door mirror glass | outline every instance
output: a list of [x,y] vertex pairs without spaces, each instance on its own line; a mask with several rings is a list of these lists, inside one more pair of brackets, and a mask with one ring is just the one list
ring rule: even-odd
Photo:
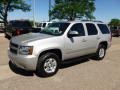
[[76,31],[70,31],[68,35],[69,38],[79,36],[79,33]]

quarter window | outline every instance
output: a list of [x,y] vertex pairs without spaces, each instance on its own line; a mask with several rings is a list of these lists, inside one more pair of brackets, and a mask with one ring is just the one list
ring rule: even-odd
[[97,35],[98,33],[98,32],[95,25],[91,23],[86,23],[87,31],[88,31],[88,35]]
[[104,34],[109,34],[110,32],[108,28],[105,24],[98,24],[98,26],[100,29],[103,35]]

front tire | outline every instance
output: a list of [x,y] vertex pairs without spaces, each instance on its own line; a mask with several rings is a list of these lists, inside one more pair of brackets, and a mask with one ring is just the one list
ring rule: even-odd
[[92,59],[97,60],[103,60],[106,54],[106,49],[105,45],[100,44],[95,55]]
[[47,53],[41,56],[40,57],[38,61],[37,67],[36,71],[38,76],[43,77],[47,77],[52,76],[56,74],[58,70],[60,65],[60,61],[58,56],[56,54],[52,53]]

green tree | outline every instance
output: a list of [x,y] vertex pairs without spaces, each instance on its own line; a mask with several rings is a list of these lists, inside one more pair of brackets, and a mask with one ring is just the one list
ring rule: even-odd
[[49,14],[50,14],[51,19],[60,19],[75,20],[77,18],[81,19],[84,18],[89,19],[91,19],[89,20],[94,19],[93,12],[94,12],[96,8],[95,7],[95,0],[55,0],[55,4],[52,8],[52,9]]
[[29,5],[24,1],[26,0],[0,0],[0,18],[4,23],[5,27],[6,27],[8,20],[7,21],[8,13],[9,12],[13,12],[15,10],[21,10],[25,12],[28,11],[30,11],[30,5]]
[[120,26],[120,19],[111,19],[111,20],[109,24],[109,25],[114,26]]

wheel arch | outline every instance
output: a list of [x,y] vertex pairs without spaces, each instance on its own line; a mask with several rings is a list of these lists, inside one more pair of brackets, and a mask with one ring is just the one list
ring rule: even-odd
[[38,59],[43,55],[50,52],[51,53],[56,53],[54,54],[58,55],[59,58],[62,62],[62,51],[60,49],[54,48],[56,49],[50,49],[42,51],[39,55]]
[[101,44],[105,46],[105,49],[109,48],[108,47],[108,42],[107,41],[103,41],[98,44],[101,45]]

